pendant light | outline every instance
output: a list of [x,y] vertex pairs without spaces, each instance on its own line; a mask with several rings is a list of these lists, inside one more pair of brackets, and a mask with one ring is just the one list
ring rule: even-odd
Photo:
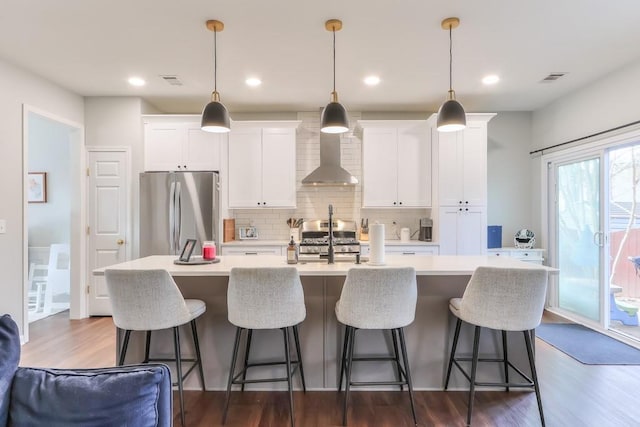
[[450,46],[449,53],[450,58],[449,65],[449,85],[448,98],[441,106],[437,115],[437,127],[438,131],[445,132],[458,131],[466,128],[466,115],[463,107],[455,98],[455,93],[452,87],[452,29],[458,27],[460,22],[457,17],[451,17],[443,20],[441,24],[442,29],[449,30],[449,36]]
[[216,20],[207,20],[206,25],[207,29],[214,32],[214,90],[211,96],[211,101],[204,108],[202,113],[201,128],[204,131],[218,133],[230,132],[230,120],[228,111],[224,105],[220,102],[220,97],[217,91],[217,32],[223,31],[224,27],[223,22]]
[[341,30],[342,26],[342,22],[337,19],[331,19],[325,22],[325,29],[333,33],[333,90],[331,94],[331,101],[324,109],[321,116],[321,131],[324,133],[343,133],[349,131],[349,123],[346,109],[338,101],[338,95],[335,86],[335,32]]

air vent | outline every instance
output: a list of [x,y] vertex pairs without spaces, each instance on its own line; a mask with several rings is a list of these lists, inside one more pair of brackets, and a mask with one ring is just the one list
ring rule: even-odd
[[547,82],[551,82],[555,81],[559,79],[567,74],[566,72],[554,72],[552,73],[551,73],[543,79],[540,81],[543,83]]
[[177,76],[173,75],[161,75],[160,77],[167,83],[170,85],[177,86],[182,86],[183,84],[178,78]]

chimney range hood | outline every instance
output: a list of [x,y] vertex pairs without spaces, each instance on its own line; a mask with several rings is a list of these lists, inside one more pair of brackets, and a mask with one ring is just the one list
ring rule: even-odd
[[333,185],[354,185],[358,183],[358,180],[340,165],[340,135],[320,133],[320,166],[313,171],[302,180],[302,185],[322,185],[326,186]]

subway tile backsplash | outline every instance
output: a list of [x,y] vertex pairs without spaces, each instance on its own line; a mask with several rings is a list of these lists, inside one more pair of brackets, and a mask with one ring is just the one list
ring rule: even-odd
[[349,220],[354,220],[359,224],[361,218],[369,218],[369,225],[377,222],[385,224],[386,239],[399,240],[399,229],[408,226],[413,234],[412,239],[417,239],[420,217],[431,216],[430,209],[376,209],[362,208],[362,165],[361,161],[362,147],[361,135],[353,131],[361,117],[361,113],[352,111],[349,115],[351,130],[341,138],[341,165],[359,180],[359,184],[352,186],[305,186],[301,184],[302,179],[319,165],[320,155],[319,145],[320,137],[320,112],[299,112],[298,118],[301,122],[297,130],[296,143],[297,178],[297,209],[238,209],[230,210],[236,220],[236,227],[256,226],[260,240],[288,240],[290,235],[286,221],[289,217],[311,219],[326,219],[328,215],[328,204],[334,205],[334,218]]

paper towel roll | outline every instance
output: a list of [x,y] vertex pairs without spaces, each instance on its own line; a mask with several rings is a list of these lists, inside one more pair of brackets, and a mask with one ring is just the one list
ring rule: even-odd
[[369,262],[370,265],[385,265],[385,249],[384,245],[385,239],[385,231],[384,224],[372,224],[369,228],[370,251]]

